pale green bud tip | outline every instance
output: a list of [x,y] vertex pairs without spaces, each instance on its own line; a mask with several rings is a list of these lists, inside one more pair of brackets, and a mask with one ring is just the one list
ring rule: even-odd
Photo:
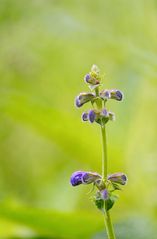
[[100,71],[97,65],[93,64],[92,68],[91,69],[92,72],[94,72],[98,74],[100,73]]

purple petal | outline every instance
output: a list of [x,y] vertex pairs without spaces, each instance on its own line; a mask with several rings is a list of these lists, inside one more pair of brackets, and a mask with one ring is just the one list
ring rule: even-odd
[[89,81],[91,77],[90,74],[86,74],[84,78],[84,79],[86,83],[91,83]]
[[82,105],[80,101],[78,95],[75,100],[75,106],[77,107],[81,107]]
[[82,183],[82,178],[85,173],[86,172],[81,171],[77,171],[73,173],[70,179],[70,181],[72,185],[72,186],[76,186],[82,184],[83,182]]

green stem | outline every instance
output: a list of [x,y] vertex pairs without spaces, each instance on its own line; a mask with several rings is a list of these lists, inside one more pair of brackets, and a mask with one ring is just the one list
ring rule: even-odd
[[102,155],[102,176],[105,180],[107,177],[107,144],[106,133],[106,129],[105,125],[103,126],[101,126],[102,140],[102,148],[103,146]]
[[[104,179],[105,181],[107,178],[107,146],[106,133],[106,129],[105,125],[103,126],[101,126],[102,138],[102,144],[103,148],[102,155],[102,176]],[[107,230],[108,239],[116,239],[114,232],[114,231],[110,215],[110,213],[106,208],[106,202],[105,204],[105,209],[104,214],[105,220],[106,232]]]

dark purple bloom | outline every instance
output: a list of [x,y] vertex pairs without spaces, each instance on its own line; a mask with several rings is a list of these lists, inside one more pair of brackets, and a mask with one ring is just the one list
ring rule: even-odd
[[95,110],[90,110],[88,114],[89,121],[92,123],[93,123],[96,117],[96,115],[94,111]]
[[109,195],[108,191],[106,190],[108,189],[105,189],[101,191],[101,195],[102,199],[107,200]]
[[96,96],[92,93],[88,93],[84,92],[82,93],[81,93],[76,97],[75,101],[75,105],[78,107],[80,107],[86,103],[93,100],[95,97]]
[[73,173],[71,177],[70,181],[72,185],[72,186],[76,186],[82,184],[83,183],[82,180],[83,175],[84,177],[85,172],[81,171],[77,171]]
[[108,180],[110,180],[112,182],[117,183],[123,185],[125,185],[127,181],[127,176],[123,173],[119,172],[119,173],[112,174],[108,176]]
[[101,178],[101,176],[99,174],[90,172],[78,171],[77,171],[73,173],[71,177],[70,181],[72,185],[72,186],[76,186],[82,184],[87,184],[94,183],[96,180]]

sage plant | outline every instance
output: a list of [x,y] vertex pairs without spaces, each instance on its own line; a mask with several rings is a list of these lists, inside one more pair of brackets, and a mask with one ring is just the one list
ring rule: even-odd
[[114,113],[107,110],[106,105],[107,101],[111,99],[118,101],[122,101],[123,97],[123,93],[117,89],[102,89],[102,77],[100,74],[99,68],[95,65],[93,65],[90,72],[85,75],[84,79],[85,83],[90,87],[91,92],[85,92],[81,93],[76,97],[75,102],[76,107],[81,107],[85,104],[89,102],[91,103],[91,109],[90,109],[82,114],[82,121],[88,121],[93,124],[96,123],[100,125],[102,137],[102,173],[101,175],[95,172],[77,171],[72,174],[70,181],[72,186],[77,186],[81,184],[93,184],[96,189],[96,191],[93,196],[93,200],[97,208],[102,211],[105,219],[105,225],[108,239],[116,239],[110,215],[110,211],[118,197],[114,194],[116,190],[121,190],[121,186],[124,186],[127,182],[127,177],[123,172],[118,172],[108,175],[108,166],[107,151],[106,128],[106,124],[110,121],[115,119]]

